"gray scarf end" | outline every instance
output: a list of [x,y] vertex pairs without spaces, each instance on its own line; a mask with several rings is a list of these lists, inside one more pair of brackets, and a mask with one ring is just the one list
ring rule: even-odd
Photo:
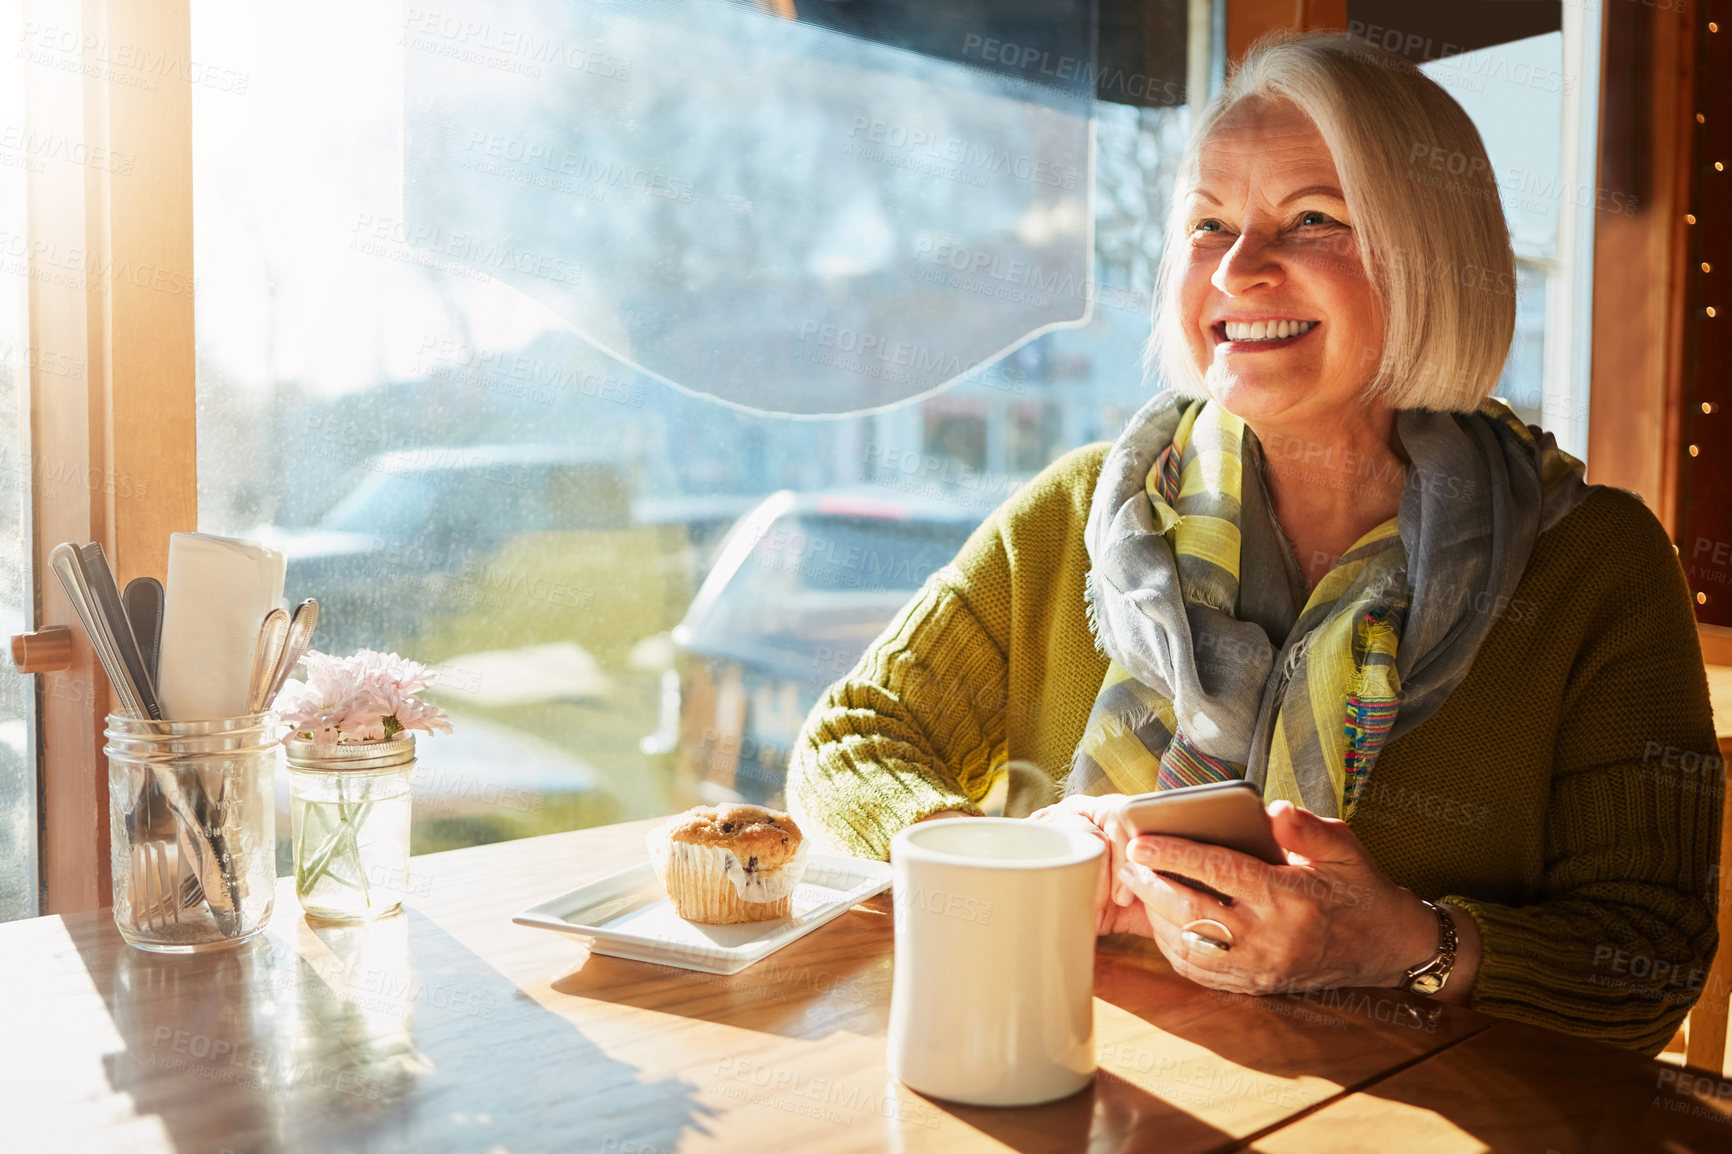
[[1095,582],[1092,568],[1085,572],[1084,582],[1085,586],[1083,599],[1085,616],[1091,637],[1098,652],[1105,656],[1109,656],[1101,638]]

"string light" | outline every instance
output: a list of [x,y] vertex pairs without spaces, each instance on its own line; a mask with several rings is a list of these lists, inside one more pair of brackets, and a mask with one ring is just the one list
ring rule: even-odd
[[1718,24],[1711,20],[1708,24],[1708,30],[1712,33],[1716,33],[1718,30]]
[[[1703,401],[1700,406],[1703,414],[1712,414],[1715,410],[1715,405],[1711,402]],[[1695,596],[1696,604],[1706,605],[1708,598],[1706,592],[1698,591]],[[1700,451],[1698,445],[1692,444],[1687,447],[1691,458],[1696,458]],[[1719,29],[1716,21],[1709,21],[1707,25],[1709,33],[1717,33]],[[1716,318],[1717,310],[1712,306],[1708,306],[1705,311],[1708,318]],[[1706,274],[1711,272],[1711,264],[1704,260],[1700,265],[1701,271]],[[1695,214],[1687,213],[1685,217],[1687,225],[1697,224]],[[1725,168],[1723,161],[1714,161],[1715,172],[1724,172]],[[1699,112],[1694,115],[1698,124],[1705,124],[1705,115]]]
[[1724,164],[1720,161],[1714,162],[1714,167],[1717,172],[1724,171]]

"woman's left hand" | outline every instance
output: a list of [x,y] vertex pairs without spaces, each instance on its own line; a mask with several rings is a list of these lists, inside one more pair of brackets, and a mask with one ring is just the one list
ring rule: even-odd
[[[1415,896],[1383,875],[1345,821],[1320,817],[1283,801],[1270,804],[1269,813],[1277,842],[1288,852],[1290,865],[1272,867],[1249,855],[1180,838],[1144,834],[1130,843],[1129,859],[1118,878],[1140,898],[1156,941],[1177,972],[1209,988],[1257,994],[1350,986],[1395,986],[1409,968],[1427,959],[1437,938],[1437,919]],[[1230,935],[1230,949],[1224,952],[1183,938],[1183,926],[1200,918],[1220,923]],[[1200,881],[1230,898],[1231,904],[1156,874],[1161,870]],[[1222,937],[1214,927],[1197,928],[1210,938]]]

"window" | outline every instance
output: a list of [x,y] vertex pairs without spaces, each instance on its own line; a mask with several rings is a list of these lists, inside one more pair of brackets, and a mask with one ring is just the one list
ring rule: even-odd
[[[107,536],[123,569],[160,571],[168,530],[191,525],[191,312],[197,277],[198,510],[204,529],[276,538],[296,557],[292,591],[326,600],[323,647],[387,646],[439,663],[460,734],[425,744],[417,850],[663,811],[694,796],[774,796],[787,741],[815,690],[853,662],[849,645],[816,645],[801,676],[779,678],[699,649],[696,617],[742,527],[811,500],[908,527],[941,510],[939,533],[962,532],[1066,448],[1113,436],[1147,396],[1139,363],[1172,169],[1190,119],[1180,102],[1218,87],[1224,50],[1267,22],[1207,1],[1024,5],[947,0],[881,23],[876,3],[798,6],[741,0],[527,2],[287,11],[197,0],[186,53],[187,5],[145,11],[102,3],[42,24],[1,6],[21,65],[1,72],[0,191],[0,410],[11,485],[0,493],[0,604],[18,628],[68,620],[54,587],[31,576],[46,542]],[[1428,64],[1482,126],[1518,245],[1517,336],[1501,392],[1584,456],[1594,220],[1602,213],[1659,220],[1630,190],[1648,187],[1645,152],[1595,185],[1600,20],[1592,7],[1509,11],[1469,54]],[[107,890],[101,848],[84,835],[104,804],[89,663],[0,692],[0,916],[92,906]],[[471,112],[578,139],[561,216],[533,198],[546,156],[467,125]],[[1659,436],[1641,436],[1622,470],[1665,512]],[[829,380],[824,416],[774,417],[776,387]],[[512,83],[561,73],[578,80],[562,104],[514,97]],[[1411,10],[1353,0],[1350,26],[1420,21]],[[918,300],[895,318],[921,342],[858,321],[897,299]],[[1601,402],[1661,396],[1655,379],[1602,383]],[[182,175],[186,99],[193,103],[195,188]],[[1658,336],[1613,334],[1663,366]],[[1098,45],[1076,36],[1092,5]]]
[[[703,799],[777,800],[788,744],[821,688],[847,669],[912,586],[875,584],[872,570],[923,570],[1051,459],[1114,434],[1150,394],[1140,364],[1167,201],[1189,119],[1180,82],[1113,83],[1087,46],[1061,49],[1075,13],[1057,8],[1019,35],[1048,54],[1006,51],[1020,33],[951,21],[967,4],[922,9],[915,33],[825,26],[722,0],[626,7],[591,2],[341,12],[342,30],[263,4],[194,4],[194,53],[236,79],[194,93],[200,528],[273,540],[290,554],[290,596],[322,599],[321,648],[385,647],[440,665],[457,735],[423,742],[416,851],[659,813]],[[1584,44],[1581,23],[1566,13],[1565,30],[1427,63],[1483,127],[1518,247],[1517,336],[1501,390],[1521,412],[1585,450],[1586,370],[1569,310],[1585,299],[1578,253],[1592,222],[1573,194]],[[767,543],[814,542],[818,558]]]
[[1463,105],[1478,127],[1496,176],[1516,258],[1516,333],[1498,392],[1523,419],[1555,433],[1561,448],[1586,460],[1589,388],[1588,335],[1591,316],[1593,229],[1597,213],[1634,215],[1638,203],[1628,191],[1604,189],[1595,183],[1595,134],[1598,120],[1599,12],[1567,4],[1562,6],[1562,29],[1425,62],[1421,67]]
[[597,1],[478,8],[333,11],[330,22],[262,3],[194,3],[194,55],[228,69],[237,83],[194,94],[200,528],[273,540],[290,556],[289,596],[321,599],[320,649],[384,647],[439,665],[456,735],[420,742],[415,851],[663,813],[706,798],[778,799],[789,744],[819,691],[847,669],[910,593],[993,508],[1064,450],[1113,435],[1150,394],[1141,365],[1162,223],[1187,122],[1182,71],[1167,79],[1095,62],[1070,8],[1035,9],[995,32],[968,3],[912,10],[913,32],[829,28],[718,0],[635,7]]

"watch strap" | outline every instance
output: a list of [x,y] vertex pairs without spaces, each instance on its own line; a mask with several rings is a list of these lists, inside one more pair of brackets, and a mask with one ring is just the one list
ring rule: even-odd
[[1458,946],[1458,939],[1453,919],[1447,910],[1432,902],[1420,899],[1437,917],[1439,922],[1439,942],[1435,954],[1425,962],[1407,970],[1397,988],[1428,996],[1434,995],[1444,988],[1455,963]]

